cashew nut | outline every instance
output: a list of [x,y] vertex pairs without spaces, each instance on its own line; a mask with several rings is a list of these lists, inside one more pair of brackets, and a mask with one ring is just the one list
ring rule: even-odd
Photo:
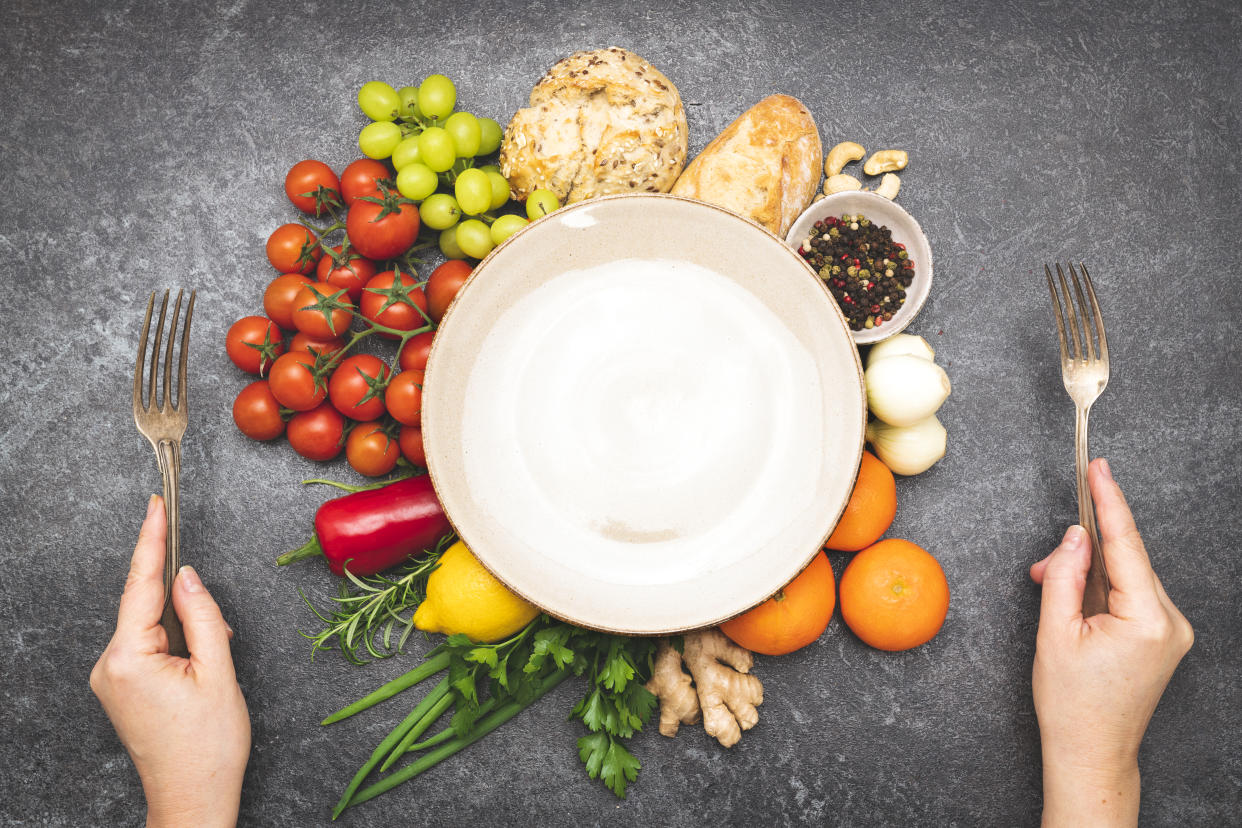
[[861,160],[865,155],[865,149],[860,145],[854,142],[847,141],[838,144],[831,149],[826,157],[824,167],[826,176],[831,177],[839,174],[846,164],[853,161]]
[[901,182],[899,177],[893,173],[885,173],[882,178],[879,185],[874,191],[877,194],[891,200],[895,198],[900,190]]
[[830,195],[834,193],[861,189],[862,185],[861,181],[853,176],[846,174],[835,174],[826,179],[824,184],[823,191],[825,195]]
[[871,176],[903,169],[908,164],[908,154],[902,150],[881,150],[871,155],[864,164],[864,174]]

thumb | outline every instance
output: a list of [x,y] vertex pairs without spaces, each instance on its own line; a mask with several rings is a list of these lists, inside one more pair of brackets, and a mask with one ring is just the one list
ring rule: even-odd
[[183,627],[187,648],[193,661],[200,662],[213,671],[225,670],[231,675],[234,670],[229,643],[230,628],[224,619],[218,606],[193,568],[189,566],[182,566],[174,582],[173,595],[173,605]]
[[1085,531],[1081,526],[1073,525],[1067,531],[1061,543],[1045,562],[1042,571],[1041,625],[1046,622],[1060,623],[1082,618],[1082,605],[1087,573],[1090,563],[1090,547]]

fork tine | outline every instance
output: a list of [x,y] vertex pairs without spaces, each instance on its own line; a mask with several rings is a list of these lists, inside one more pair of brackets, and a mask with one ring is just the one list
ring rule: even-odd
[[1069,262],[1068,267],[1074,287],[1082,317],[1084,343],[1086,348],[1088,361],[1095,361],[1094,339],[1091,320],[1088,314],[1089,306],[1083,293],[1080,282],[1073,264]]
[[150,324],[154,306],[155,292],[151,293],[149,299],[141,334],[134,374],[133,391],[133,399],[135,406],[143,405],[144,410],[148,409],[143,402],[143,388],[142,381],[144,370]]
[[1066,334],[1060,299],[1054,284],[1050,269],[1046,263],[1045,265],[1047,282],[1050,292],[1055,314],[1061,357],[1063,362],[1068,361]]
[[169,291],[166,289],[161,306],[154,345],[151,354],[152,358],[149,375],[147,411],[156,406],[157,395],[159,359],[165,319],[169,296]]
[[1082,350],[1080,341],[1078,316],[1073,299],[1060,264],[1057,263],[1056,268],[1065,301],[1071,336],[1074,348],[1074,361],[1082,360]]
[[172,314],[164,362],[164,378],[163,399],[160,410],[165,412],[173,407],[173,388],[171,384],[171,369],[173,352],[176,344],[176,336],[180,314],[180,310],[184,291],[179,290]]
[[1100,357],[1104,362],[1108,362],[1108,349],[1104,324],[1092,283],[1085,264],[1080,263],[1079,267],[1082,272],[1095,322],[1096,331],[1099,337]]
[[177,403],[176,410],[182,412],[186,411],[187,387],[187,358],[191,323],[196,295],[196,291],[192,291],[189,300],[183,328],[179,362]]

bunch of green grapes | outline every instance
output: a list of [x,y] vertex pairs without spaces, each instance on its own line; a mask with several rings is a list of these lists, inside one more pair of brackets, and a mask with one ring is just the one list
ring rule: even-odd
[[357,141],[363,154],[375,160],[389,159],[396,172],[396,187],[402,196],[418,203],[421,224],[439,232],[439,248],[447,258],[484,258],[493,248],[531,221],[560,207],[553,192],[539,189],[526,198],[526,217],[512,213],[498,213],[510,203],[510,186],[495,163],[475,164],[498,151],[503,131],[496,120],[456,110],[457,92],[452,80],[441,74],[431,74],[418,87],[407,86],[397,89],[381,81],[369,81],[358,90],[358,105],[373,122],[362,128]]

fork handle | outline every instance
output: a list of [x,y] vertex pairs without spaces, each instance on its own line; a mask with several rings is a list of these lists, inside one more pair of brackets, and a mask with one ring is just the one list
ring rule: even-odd
[[182,625],[174,609],[172,601],[172,586],[179,568],[179,481],[181,461],[179,440],[161,440],[156,447],[157,458],[163,481],[163,488],[167,525],[165,551],[164,582],[164,605],[161,621],[167,635],[170,654],[183,657],[188,656]]
[[1088,425],[1090,406],[1076,406],[1076,424],[1075,435],[1077,487],[1079,510],[1079,523],[1087,531],[1092,551],[1091,563],[1087,576],[1083,602],[1083,617],[1109,613],[1108,603],[1109,583],[1096,523],[1094,506],[1087,479],[1087,471],[1089,462],[1088,449]]

